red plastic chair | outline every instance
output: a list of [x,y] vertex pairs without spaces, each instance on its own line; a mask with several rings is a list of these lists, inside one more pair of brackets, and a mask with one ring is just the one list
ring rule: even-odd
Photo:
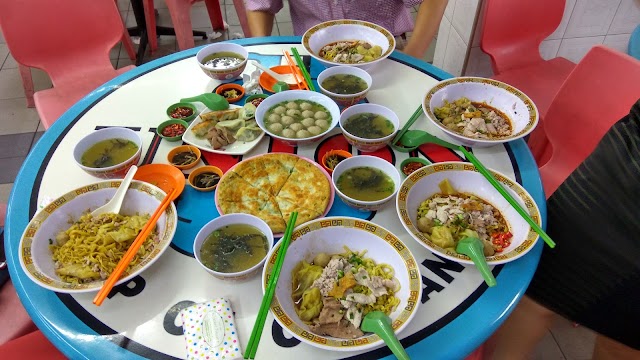
[[539,168],[547,199],[558,187],[580,164],[595,148],[600,140],[612,125],[627,114],[632,105],[640,98],[640,61],[620,52],[598,45],[590,50],[571,73],[564,83],[550,106],[543,127],[550,143],[543,153],[544,165]]
[[33,67],[43,69],[52,80],[53,88],[36,92],[34,96],[35,104],[41,121],[46,128],[50,127],[68,108],[98,86],[133,67],[131,66],[117,70],[113,69],[109,56],[110,51],[127,33],[114,0],[21,0],[19,1],[0,1],[0,25],[8,47],[16,61],[24,67]]
[[[191,7],[195,2],[204,1],[214,30],[224,30],[224,22],[219,2],[218,0],[165,0],[171,17],[173,26],[175,31],[179,49],[183,50],[195,47],[190,12]],[[147,31],[150,48],[153,53],[157,48],[157,38],[156,25],[153,0],[144,0],[145,19],[147,26]],[[249,37],[250,34],[243,0],[234,0],[234,5],[240,21],[245,37]]]

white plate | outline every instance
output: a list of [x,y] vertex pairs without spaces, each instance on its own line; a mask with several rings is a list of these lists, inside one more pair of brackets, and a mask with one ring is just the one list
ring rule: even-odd
[[[199,114],[191,123],[181,139],[186,143],[194,146],[204,151],[220,154],[235,155],[244,155],[256,146],[264,136],[264,131],[254,140],[250,142],[238,141],[218,149],[213,149],[208,140],[196,137],[194,133],[190,130],[202,121]],[[206,107],[200,114],[212,111]],[[242,107],[231,104],[229,108],[237,108]]]

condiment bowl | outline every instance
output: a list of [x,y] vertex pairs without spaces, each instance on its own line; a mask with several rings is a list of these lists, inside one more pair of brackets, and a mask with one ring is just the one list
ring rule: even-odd
[[[245,104],[250,103],[254,103],[254,104],[256,107],[260,105],[260,104],[270,95],[262,93],[264,94],[256,94],[250,95],[246,98],[245,103]],[[258,105],[257,105],[253,102],[259,102]]]
[[[396,197],[397,213],[401,223],[413,239],[436,255],[458,262],[468,264],[474,264],[468,256],[449,250],[443,249],[434,243],[417,228],[418,209],[420,204],[434,195],[441,192],[438,185],[446,178],[456,191],[477,196],[495,207],[503,216],[509,225],[509,229],[512,234],[511,244],[502,251],[486,258],[488,265],[496,265],[512,261],[524,255],[533,248],[538,239],[538,235],[507,201],[477,170],[474,165],[464,162],[442,162],[423,167],[414,172],[403,181]],[[489,169],[493,176],[530,215],[532,219],[540,225],[541,221],[540,213],[535,201],[522,186],[505,175],[496,171]]]
[[[393,139],[399,128],[399,119],[395,113],[388,108],[377,104],[367,103],[365,104],[357,104],[350,107],[343,111],[340,116],[340,124],[341,130],[348,143],[355,147],[362,152],[372,152],[380,149],[388,145]],[[373,138],[371,139],[357,136],[348,132],[345,128],[348,119],[352,116],[363,113],[371,113],[383,116],[391,122],[394,128],[390,135],[379,138]]]
[[[277,93],[272,95],[267,98],[258,106],[255,114],[255,118],[259,127],[272,137],[281,141],[288,145],[293,146],[308,144],[320,141],[323,137],[339,123],[340,115],[340,110],[336,103],[330,98],[325,95],[315,92],[303,90],[290,90]],[[301,100],[310,101],[322,105],[329,112],[331,119],[325,119],[330,122],[328,128],[317,135],[301,138],[289,138],[278,135],[269,130],[265,124],[265,120],[266,114],[270,109],[276,105],[286,101],[294,101]]]
[[[89,174],[96,177],[105,179],[123,177],[132,165],[137,165],[141,155],[142,143],[142,139],[137,132],[127,128],[119,127],[110,127],[95,131],[84,137],[76,144],[73,152],[73,156],[76,163],[80,168]],[[82,164],[82,157],[89,148],[102,141],[110,139],[122,139],[132,141],[138,148],[134,155],[133,155],[126,160],[116,165],[100,168],[86,166]]]
[[[199,191],[206,192],[212,191],[216,188],[218,183],[223,176],[223,172],[219,167],[214,166],[206,165],[208,166],[203,166],[195,169],[189,174],[188,179],[190,185],[195,189]],[[203,173],[212,173],[218,175],[218,180],[214,185],[208,186],[203,187],[202,185],[196,183],[196,178]]]
[[[178,119],[171,119],[166,121],[165,121],[158,125],[156,132],[160,137],[168,141],[173,142],[181,140],[184,133],[190,125],[186,121]],[[174,136],[167,136],[163,134],[164,130],[169,126],[176,124],[180,125],[184,127],[181,134]]]
[[[539,114],[536,106],[528,96],[516,88],[505,83],[492,79],[476,77],[459,77],[441,81],[428,90],[423,99],[422,106],[427,118],[448,136],[463,145],[474,147],[489,147],[522,138],[532,132],[538,124]],[[511,124],[512,132],[510,136],[493,139],[480,139],[466,136],[445,127],[435,115],[435,109],[444,105],[445,100],[452,102],[461,98],[465,97],[474,102],[484,103],[502,112],[508,117]]]
[[335,167],[340,162],[353,156],[350,152],[342,150],[330,150],[323,155],[321,160],[321,164],[324,169],[330,174],[332,173]]
[[[188,123],[194,119],[198,114],[198,110],[195,105],[187,102],[179,102],[172,105],[168,107],[166,112],[170,119],[177,119],[182,120]],[[182,116],[178,114],[175,114],[175,111],[180,108],[191,110],[190,115],[186,116]]]
[[[302,44],[309,54],[314,58],[327,67],[343,65],[349,65],[361,68],[366,70],[370,70],[377,64],[388,57],[394,51],[396,43],[393,34],[386,29],[380,26],[370,22],[358,20],[343,19],[324,22],[312,27],[306,31],[302,38]],[[371,61],[352,64],[348,64],[327,60],[319,55],[320,50],[326,45],[340,41],[352,41],[359,40],[365,41],[372,45],[377,45],[381,47],[382,51],[381,56]]]
[[[230,103],[234,103],[240,100],[244,97],[245,91],[241,85],[233,83],[224,84],[219,86],[216,90],[216,94],[223,96]],[[235,90],[235,96],[230,94]],[[229,92],[229,94],[225,93]]]
[[409,157],[401,162],[400,167],[400,171],[402,172],[403,178],[409,175],[414,172],[420,168],[432,164],[427,160],[422,158],[416,157]]
[[[359,155],[344,160],[337,165],[333,171],[332,176],[332,182],[336,192],[342,201],[349,206],[360,211],[377,211],[393,199],[400,186],[401,180],[400,174],[394,165],[381,158],[367,155]],[[368,167],[380,170],[386,174],[394,182],[394,188],[392,193],[383,199],[374,201],[359,200],[344,194],[338,186],[338,182],[340,178],[346,171],[358,167]]]
[[[276,321],[295,338],[309,345],[322,349],[336,351],[358,351],[375,348],[383,345],[383,339],[372,333],[366,333],[362,336],[354,339],[343,339],[315,334],[310,331],[308,324],[302,321],[296,313],[292,297],[294,268],[302,261],[310,262],[320,253],[331,255],[345,253],[345,247],[355,252],[367,252],[363,255],[379,264],[386,264],[393,268],[395,277],[400,284],[400,288],[394,295],[400,302],[390,314],[395,333],[401,333],[411,321],[417,312],[422,292],[422,286],[419,265],[409,249],[395,234],[377,224],[364,220],[347,217],[328,217],[314,220],[296,227],[292,234],[291,241],[284,259],[273,299],[270,308]],[[273,248],[269,254],[262,273],[262,287],[264,292],[274,266],[282,241],[279,241]]]
[[[182,145],[173,149],[168,153],[167,158],[168,162],[172,165],[181,170],[185,170],[190,169],[194,167],[199,163],[201,156],[201,151],[197,147],[190,145]],[[173,163],[174,156],[178,154],[184,152],[190,152],[194,154],[196,158],[194,161],[187,164],[181,165]]]
[[[346,107],[353,105],[364,99],[372,86],[372,77],[364,70],[360,68],[352,66],[337,66],[333,67],[330,67],[324,70],[318,75],[317,82],[322,93],[328,96],[341,106]],[[356,76],[365,81],[367,85],[365,90],[351,94],[344,94],[333,92],[325,88],[322,84],[326,79],[333,75],[351,75]]]
[[266,258],[266,255],[255,265],[243,271],[237,272],[221,272],[215,271],[209,268],[202,263],[201,252],[202,245],[212,232],[225,226],[236,224],[243,224],[252,226],[256,228],[266,236],[269,251],[273,246],[274,242],[273,233],[267,224],[259,218],[249,214],[235,213],[220,216],[207,223],[197,234],[194,242],[193,249],[194,255],[199,264],[209,273],[215,277],[224,280],[243,280],[254,276],[262,268]]
[[[213,79],[223,82],[228,82],[232,81],[239,76],[244,70],[247,64],[248,52],[243,46],[232,43],[221,42],[208,45],[199,50],[196,55],[196,59],[200,67],[204,73]],[[220,69],[216,69],[204,65],[203,60],[208,56],[220,52],[231,52],[241,56],[245,59],[240,64],[234,67]]]

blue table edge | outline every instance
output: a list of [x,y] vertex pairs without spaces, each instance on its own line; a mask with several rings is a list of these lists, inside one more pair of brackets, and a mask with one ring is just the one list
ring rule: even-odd
[[[39,166],[28,166],[42,163],[45,155],[69,124],[95,102],[127,82],[164,65],[194,56],[204,45],[166,56],[149,62],[118,76],[90,93],[64,113],[42,137],[26,159],[16,179],[8,202],[5,246],[10,274],[19,297],[35,324],[54,345],[69,358],[87,358],[84,354],[108,352],[114,356],[138,359],[142,357],[107,340],[90,343],[73,344],[54,330],[53,325],[40,314],[26,291],[24,282],[30,282],[29,286],[37,286],[22,272],[19,262],[18,248],[21,236],[29,221],[29,202],[25,197],[30,198],[34,180],[39,170]],[[487,290],[464,312],[435,333],[409,347],[407,352],[416,359],[427,353],[430,358],[463,358],[484,342],[509,315],[525,291],[533,275],[543,248],[543,241],[539,239],[534,248],[526,255],[516,261],[506,264],[497,278],[499,286]],[[547,211],[545,197],[536,163],[524,140],[517,140],[509,144],[521,173],[522,184],[532,196],[538,205],[542,219],[543,228],[546,228]],[[445,79],[453,76],[430,64],[394,50],[390,58],[424,72],[437,79]],[[288,44],[295,45],[300,43],[302,37],[288,36],[239,39],[230,41],[241,45]],[[68,327],[83,329],[83,334],[96,334],[93,330],[75,317],[76,323]],[[499,296],[499,292],[516,293],[513,299],[504,299]],[[438,345],[447,342],[456,342],[455,347],[444,347]],[[497,319],[493,321],[479,320],[484,318]],[[394,359],[392,354],[384,359]],[[481,323],[482,328],[473,328]]]

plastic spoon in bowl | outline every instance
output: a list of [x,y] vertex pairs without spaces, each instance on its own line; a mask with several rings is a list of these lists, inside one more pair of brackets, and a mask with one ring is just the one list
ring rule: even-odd
[[279,74],[265,67],[261,64],[257,62],[253,61],[254,65],[258,68],[262,70],[272,77],[277,81],[285,82],[286,83],[291,85],[295,85],[301,82],[297,80],[293,74]]
[[136,165],[133,165],[128,171],[117,190],[112,199],[104,205],[96,209],[91,213],[92,217],[96,217],[102,214],[108,213],[112,213],[119,214],[122,203],[127,191],[134,176],[138,169]]
[[380,311],[371,311],[363,319],[361,326],[361,330],[374,333],[384,340],[385,343],[399,360],[410,360],[409,356],[396,336],[391,324],[391,320],[387,315]]
[[495,286],[497,282],[487,264],[483,249],[484,245],[480,239],[473,237],[465,237],[459,241],[455,252],[466,255],[471,258],[474,264],[481,274],[488,286],[491,287]]

